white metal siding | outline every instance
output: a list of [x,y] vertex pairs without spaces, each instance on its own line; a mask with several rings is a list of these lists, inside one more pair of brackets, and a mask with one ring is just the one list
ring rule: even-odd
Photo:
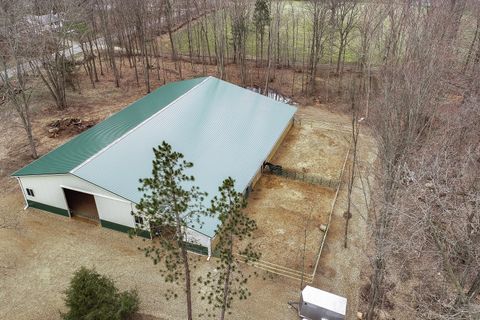
[[188,228],[187,227],[186,233],[186,237],[185,241],[188,242],[204,246],[208,248],[208,255],[211,256],[211,239],[207,236],[192,229]]
[[97,207],[99,213],[100,219],[105,220],[126,226],[131,227],[135,227],[134,219],[130,212],[132,208],[131,203],[129,203],[99,196],[95,196],[95,200]]
[[[68,174],[66,175],[25,176],[19,177],[21,181],[22,191],[27,199],[44,204],[67,210],[68,209],[62,187],[69,188],[77,191],[86,192],[94,195],[95,200],[100,219],[130,227],[135,227],[134,217],[131,214],[131,209],[135,210],[134,204],[114,194],[96,186],[73,175]],[[211,245],[209,237],[192,229],[187,228],[187,237],[186,241],[192,243],[207,247],[211,256]],[[29,196],[26,192],[26,188],[33,189],[35,197]]]
[[[68,210],[62,187],[93,194],[95,198],[100,219],[109,221],[131,227],[134,227],[134,221],[131,215],[131,204],[130,202],[73,175],[68,174],[66,175],[25,176],[19,177],[23,190],[22,191],[28,200],[30,200],[59,208]],[[34,191],[34,197],[30,196],[26,193],[26,187]]]

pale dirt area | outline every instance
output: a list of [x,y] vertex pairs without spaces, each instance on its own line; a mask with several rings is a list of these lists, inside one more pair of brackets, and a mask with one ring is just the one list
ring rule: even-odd
[[[111,276],[122,290],[137,288],[141,298],[141,313],[151,315],[150,319],[185,319],[184,301],[182,294],[177,300],[166,301],[163,295],[167,289],[175,286],[165,284],[156,266],[137,249],[143,242],[139,239],[130,239],[127,235],[90,224],[33,209],[22,211],[23,199],[18,191],[3,198],[0,208],[1,215],[13,209],[12,214],[16,214],[20,225],[15,229],[0,229],[0,319],[60,319],[59,311],[64,311],[63,294],[74,271],[81,266],[94,267],[101,273]],[[252,297],[244,302],[235,304],[234,313],[229,319],[295,319],[295,312],[286,305],[289,300],[296,300],[298,284],[293,281],[282,279],[259,272],[260,276],[251,282]],[[194,278],[214,269],[214,264],[202,257],[194,274]],[[197,297],[193,302],[197,313],[206,308]],[[247,271],[252,272],[251,267],[243,266]],[[175,290],[180,294],[180,288]]]
[[293,126],[281,147],[276,153],[272,160],[273,163],[280,165],[286,169],[292,169],[298,172],[302,172],[311,176],[324,178],[330,180],[334,180],[338,179],[349,146],[349,142],[346,136],[337,131],[331,131],[316,127],[314,124],[301,123]]
[[[323,250],[315,279],[313,285],[320,288],[348,298],[347,310],[348,319],[356,319],[355,313],[363,308],[360,292],[365,282],[364,275],[369,267],[367,242],[368,236],[368,214],[367,207],[369,201],[368,187],[362,188],[368,184],[373,185],[374,176],[369,173],[376,161],[376,147],[373,141],[367,136],[360,135],[359,144],[359,165],[352,195],[352,217],[349,223],[348,236],[348,248],[344,248],[345,219],[344,214],[347,204],[347,184],[342,184],[333,213],[329,231],[326,240],[326,244]],[[348,175],[348,168],[344,174]]]
[[[299,271],[303,270],[303,246],[305,242],[305,273],[312,274],[319,246],[323,233],[320,229],[321,224],[326,224],[332,201],[334,197],[334,191],[326,188],[297,181],[289,180],[282,177],[267,175],[263,175],[255,186],[253,191],[249,196],[249,202],[245,212],[256,221],[258,228],[253,234],[251,242],[262,254],[261,260]],[[307,236],[305,241],[305,231]]]
[[[365,282],[364,276],[369,267],[367,241],[369,235],[367,225],[368,218],[367,207],[369,203],[368,184],[374,185],[374,177],[371,173],[373,167],[376,163],[376,145],[367,126],[362,126],[360,130],[357,173],[352,196],[352,217],[349,223],[348,242],[348,248],[344,248],[345,219],[344,214],[347,204],[347,186],[345,182],[348,175],[349,162],[344,174],[343,180],[333,212],[330,226],[327,236],[325,246],[320,257],[318,269],[312,285],[321,289],[343,296],[348,299],[347,308],[347,319],[356,319],[356,312],[363,309],[360,291]],[[338,143],[349,140],[351,127],[351,118],[331,111],[331,106],[319,105],[315,106],[298,106],[297,117],[303,125],[310,125],[326,135],[333,135],[339,137],[334,141]],[[336,152],[328,155],[327,161],[340,157]]]
[[[131,240],[124,234],[82,222],[31,209],[23,210],[24,202],[16,181],[7,177],[10,173],[31,161],[23,130],[11,114],[0,113],[0,222],[5,218],[14,228],[0,230],[0,319],[59,319],[59,310],[63,310],[63,293],[74,270],[83,265],[96,267],[99,272],[112,276],[121,289],[137,288],[140,294],[142,319],[183,319],[185,314],[183,298],[167,302],[162,295],[168,287],[161,278],[157,268],[137,250],[140,240]],[[323,221],[327,199],[332,197],[331,192],[326,189],[276,177],[263,177],[252,195],[251,207],[257,207],[258,221],[267,226],[269,241],[263,244],[266,248],[288,243],[288,251],[280,252],[284,245],[274,252],[285,254],[287,265],[298,265],[294,246],[303,244],[303,236],[291,242],[293,235],[298,234],[312,204],[318,203],[319,209],[311,230],[316,236],[316,227]],[[363,195],[357,183],[354,195],[354,209],[350,227],[349,249],[343,249],[343,231],[346,187],[341,190],[314,285],[318,287],[348,297],[350,320],[359,307],[360,272],[365,264],[366,221]],[[63,135],[55,138],[48,137],[47,123],[65,117],[75,117],[98,122],[146,94],[143,85],[136,86],[130,69],[123,67],[121,88],[115,88],[110,74],[102,78],[94,90],[86,79],[81,81],[82,92],[70,92],[69,97],[71,107],[64,111],[55,110],[47,93],[42,89],[35,93],[33,126],[39,151],[42,155],[72,137]],[[282,165],[319,174],[341,169],[339,159],[345,157],[345,132],[349,127],[349,118],[327,110],[331,106],[318,105],[307,107],[298,106],[297,116],[315,122],[308,131],[293,131],[279,150],[278,157]],[[262,275],[249,284],[253,295],[250,299],[236,304],[231,319],[297,319],[295,311],[287,306],[287,301],[298,299],[300,282],[254,269]],[[361,144],[363,165],[367,167],[375,161],[374,146],[369,138],[362,136]],[[280,211],[279,230],[270,230],[268,213]],[[272,87],[290,82],[289,74],[279,71]],[[196,276],[206,272],[214,266],[203,259],[195,272]],[[301,165],[289,158],[305,151],[303,158],[308,162]],[[199,76],[202,69],[198,66],[194,73],[183,67],[186,77]],[[195,308],[199,313],[204,308],[196,298]],[[167,74],[167,81],[178,80],[177,75]],[[206,68],[209,74],[215,75],[215,66]],[[313,240],[308,246],[308,252],[315,252]],[[163,82],[153,79],[153,88]],[[316,148],[329,149],[320,155]],[[281,221],[289,218],[296,223]],[[266,251],[264,258],[272,254]],[[316,135],[321,136],[317,144]],[[273,184],[267,180],[277,180]],[[237,82],[233,76],[230,81]],[[321,146],[329,142],[334,144]],[[252,267],[243,266],[252,271]]]

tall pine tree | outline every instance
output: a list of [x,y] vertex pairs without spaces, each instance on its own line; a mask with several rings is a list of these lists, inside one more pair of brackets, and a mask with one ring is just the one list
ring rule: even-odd
[[[248,217],[243,210],[246,205],[246,201],[243,195],[235,190],[235,181],[230,177],[225,180],[219,188],[219,196],[215,196],[211,203],[210,213],[219,218],[220,222],[216,232],[217,244],[215,248],[216,262],[216,272],[208,272],[205,277],[198,278],[201,286],[205,286],[209,289],[199,293],[203,295],[202,298],[207,300],[210,306],[206,313],[212,317],[219,311],[219,318],[223,320],[227,312],[232,306],[233,300],[238,299],[242,300],[250,296],[250,291],[248,290],[247,283],[251,275],[242,270],[240,263],[246,263],[260,259],[260,253],[256,252],[250,243],[245,244],[257,227],[256,222]],[[243,244],[243,249],[239,248]]]
[[[147,257],[151,258],[155,264],[163,262],[165,267],[161,271],[165,281],[178,284],[183,282],[187,301],[187,319],[192,320],[192,304],[190,271],[194,260],[188,256],[187,251],[186,234],[187,226],[194,222],[199,223],[200,216],[208,213],[202,205],[206,194],[193,185],[194,178],[184,172],[193,167],[192,163],[184,160],[183,154],[173,151],[171,146],[164,141],[159,147],[153,149],[155,156],[153,163],[152,174],[150,178],[140,179],[141,186],[139,190],[144,194],[136,208],[137,210],[133,214],[137,223],[137,231],[150,230],[154,239],[150,244],[142,249]],[[167,291],[167,298],[176,298],[177,294],[172,291]]]

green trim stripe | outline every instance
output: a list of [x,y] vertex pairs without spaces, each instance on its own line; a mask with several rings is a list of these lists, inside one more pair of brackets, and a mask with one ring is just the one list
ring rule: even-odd
[[69,217],[69,213],[68,210],[52,206],[37,202],[31,200],[27,200],[28,206],[34,208],[45,211],[64,216]]
[[[118,231],[125,233],[129,233],[133,231],[134,229],[130,227],[122,225],[105,220],[100,220],[102,227],[108,228],[113,230]],[[200,254],[204,255],[208,255],[208,248],[200,245],[187,242],[185,242],[187,250]],[[137,235],[141,237],[150,239],[150,233],[146,231],[140,231]]]
[[[68,210],[48,205],[30,200],[27,200],[28,206],[34,208],[45,211],[64,216],[69,217],[69,213]],[[105,220],[100,220],[101,226],[106,228],[125,233],[130,233],[133,229],[133,228]],[[200,245],[186,242],[187,250],[204,255],[208,255],[208,248]],[[140,231],[137,235],[144,238],[150,239],[151,237],[149,231]]]
[[[101,224],[101,226],[106,228],[125,233],[129,233],[133,231],[134,229],[130,227],[115,223],[105,220],[100,220]],[[147,231],[140,231],[137,235],[141,237],[150,239],[150,233]]]
[[208,248],[204,246],[187,242],[185,242],[185,243],[187,250],[200,254],[204,255],[208,255]]

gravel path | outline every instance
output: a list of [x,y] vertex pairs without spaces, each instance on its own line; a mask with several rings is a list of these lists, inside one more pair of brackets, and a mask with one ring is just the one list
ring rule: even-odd
[[[143,242],[139,239],[130,239],[127,235],[82,222],[31,209],[23,211],[23,200],[19,191],[15,190],[2,195],[0,210],[1,216],[16,214],[18,218],[18,227],[11,229],[0,229],[0,319],[60,319],[59,312],[63,310],[63,293],[74,270],[82,266],[95,267],[98,271],[114,278],[121,289],[137,288],[141,298],[141,313],[155,317],[140,317],[146,319],[183,319],[185,314],[183,298],[167,302],[163,296],[167,288],[173,287],[164,283],[158,271],[158,266],[155,266],[136,249]],[[251,282],[252,297],[244,302],[237,304],[231,319],[295,319],[295,312],[287,306],[287,301],[297,299],[298,282],[277,278],[260,271],[260,276]],[[195,278],[213,268],[214,264],[202,258],[195,272]],[[196,298],[194,307],[198,313],[206,307]]]

